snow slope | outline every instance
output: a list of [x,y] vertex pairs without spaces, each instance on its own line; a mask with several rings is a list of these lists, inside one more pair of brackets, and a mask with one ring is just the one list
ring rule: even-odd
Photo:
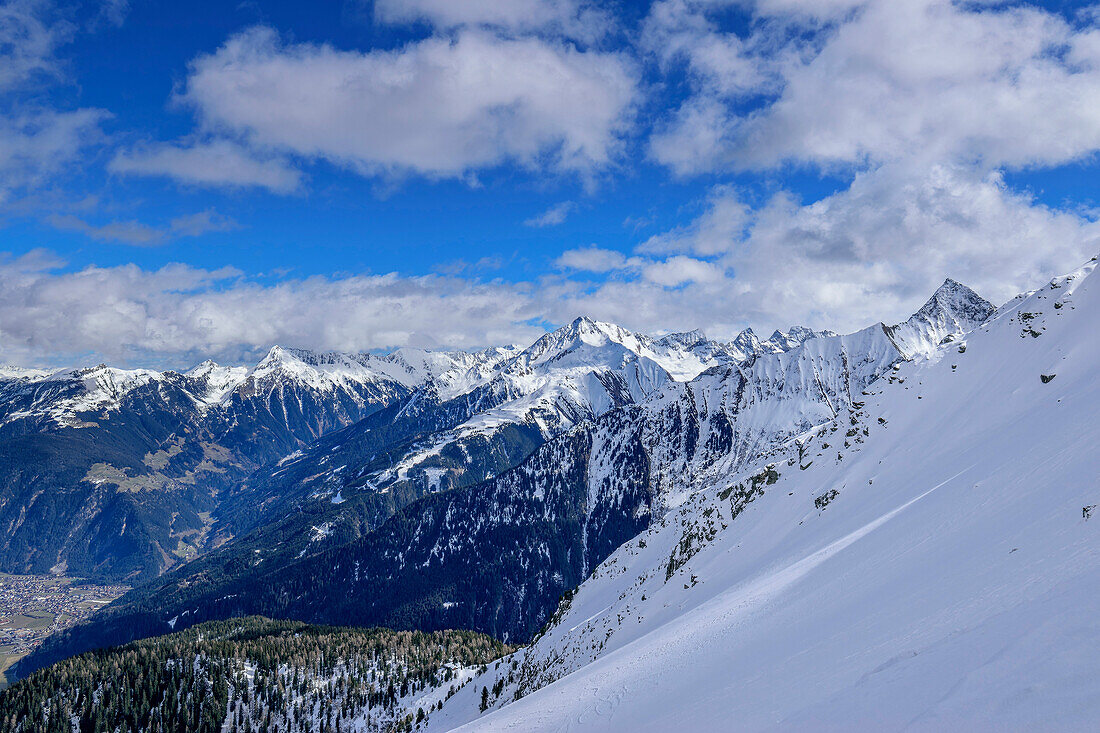
[[[889,372],[834,419],[804,436],[747,473],[721,476],[669,509],[661,521],[613,554],[560,610],[541,639],[463,689],[429,718],[428,730],[623,730],[1084,730],[1095,726],[1100,706],[1100,518],[1084,519],[1083,508],[1100,503],[1100,338],[1100,281],[1091,276],[1097,262],[1016,300],[971,334]],[[481,688],[494,690],[488,712],[479,711]]]

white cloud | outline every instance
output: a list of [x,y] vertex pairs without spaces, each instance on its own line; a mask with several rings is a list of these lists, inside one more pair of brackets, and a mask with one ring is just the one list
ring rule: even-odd
[[521,323],[532,316],[531,299],[521,286],[483,285],[455,278],[432,276],[363,275],[341,278],[313,277],[266,285],[244,278],[233,268],[213,271],[173,264],[151,272],[133,265],[105,268],[91,267],[75,272],[57,271],[61,262],[40,252],[15,259],[0,260],[0,360],[28,362],[68,358],[165,363],[180,367],[209,355],[228,360],[248,358],[273,343],[352,351],[408,344],[419,345],[447,344],[457,346],[533,340],[542,330]]
[[726,278],[723,269],[713,263],[681,255],[676,255],[664,261],[649,264],[643,268],[643,275],[646,280],[667,287],[675,287],[688,283],[716,283]]
[[[1100,224],[1074,213],[1052,209],[1006,187],[999,173],[982,174],[971,168],[940,166],[921,171],[901,166],[888,166],[858,175],[851,187],[810,205],[801,205],[788,194],[779,194],[752,215],[746,225],[728,229],[724,244],[720,234],[721,208],[742,206],[733,191],[718,189],[708,210],[691,225],[672,232],[661,240],[665,250],[713,254],[709,261],[735,274],[723,276],[721,299],[699,311],[703,321],[716,319],[715,308],[730,312],[755,325],[782,326],[796,322],[848,331],[878,320],[901,320],[914,310],[947,275],[963,282],[997,303],[1076,266],[1100,250]],[[674,256],[661,266],[675,274]],[[676,276],[658,282],[671,285]]]
[[130,0],[102,0],[98,15],[93,22],[93,26],[103,24],[116,27],[122,26],[130,10]]
[[180,237],[196,237],[209,232],[226,231],[237,228],[237,223],[210,210],[171,219],[167,226],[155,227],[135,220],[110,222],[100,225],[93,225],[72,214],[47,216],[48,223],[58,229],[79,232],[92,239],[103,241],[113,241],[136,246],[155,246]]
[[779,83],[768,57],[782,49],[769,41],[766,48],[757,48],[764,33],[743,38],[735,34],[722,32],[717,24],[708,17],[708,12],[729,4],[694,0],[662,0],[652,5],[642,27],[640,45],[643,50],[655,56],[666,69],[679,60],[685,61],[695,84],[709,98],[758,92]]
[[540,228],[555,226],[562,224],[571,212],[575,210],[576,204],[571,201],[565,201],[555,205],[538,215],[524,221],[525,226]]
[[237,223],[231,219],[221,215],[210,209],[191,214],[180,216],[172,219],[169,223],[167,230],[171,236],[196,237],[208,232],[223,231],[230,231],[238,228]]
[[33,109],[0,117],[0,204],[14,191],[44,184],[49,178],[63,170],[65,165],[78,158],[88,146],[98,143],[103,137],[99,126],[109,116],[104,110],[82,109],[66,112],[43,109]]
[[866,319],[870,307],[884,319],[900,318],[946,275],[962,281],[997,303],[1072,268],[1100,251],[1100,225],[1076,214],[1040,206],[1027,195],[1007,189],[998,173],[982,174],[972,169],[937,166],[921,176],[903,168],[884,168],[859,176],[850,189],[808,206],[796,206],[780,197],[758,214],[745,252],[732,251],[732,266],[761,293],[774,280],[774,292],[768,288],[769,307],[792,314],[804,312],[810,303],[827,318],[849,328]]
[[64,77],[64,67],[55,54],[57,49],[71,40],[76,29],[48,0],[10,0],[0,5],[0,102],[4,110],[0,115],[0,204],[8,202],[16,192],[22,192],[43,184],[81,154],[85,148],[102,140],[100,125],[109,115],[105,111],[96,109],[57,110],[28,101],[28,97],[36,99],[47,85]]
[[651,255],[685,251],[702,256],[709,256],[727,252],[732,242],[739,241],[751,221],[753,213],[747,204],[743,202],[734,189],[726,186],[716,186],[708,193],[705,212],[687,225],[653,236],[638,246],[637,252]]
[[385,23],[404,23],[424,21],[444,30],[474,26],[498,28],[512,32],[551,32],[584,39],[597,38],[607,32],[612,22],[607,14],[599,10],[595,3],[572,0],[464,0],[460,2],[453,0],[374,0],[375,17]]
[[1076,214],[1051,209],[1007,188],[998,175],[940,166],[922,173],[892,166],[859,175],[850,189],[805,206],[781,194],[756,212],[719,247],[712,210],[741,205],[732,189],[717,189],[699,220],[667,237],[680,253],[631,256],[596,247],[566,251],[556,262],[560,268],[609,274],[595,283],[551,274],[532,282],[510,283],[440,275],[411,277],[395,274],[304,278],[267,285],[233,270],[212,272],[177,264],[149,272],[133,265],[66,272],[46,253],[0,261],[0,361],[40,362],[64,357],[185,366],[208,356],[232,360],[248,358],[272,343],[351,351],[407,345],[465,347],[532,341],[542,330],[527,324],[537,320],[563,324],[582,313],[645,332],[701,328],[713,337],[728,338],[748,324],[762,331],[797,323],[848,331],[879,321],[904,320],[949,275],[996,302],[1077,266],[1100,250],[1100,225]]
[[[714,169],[768,169],[787,161],[824,165],[870,165],[909,159],[955,163],[979,162],[986,167],[1052,165],[1081,158],[1100,149],[1100,108],[1091,102],[1100,95],[1100,59],[1092,26],[1073,28],[1058,16],[1029,6],[977,5],[938,0],[869,0],[828,26],[796,15],[757,26],[754,35],[744,42],[704,25],[688,36],[701,48],[741,46],[746,52],[732,55],[738,63],[704,63],[698,50],[691,53],[693,76],[698,93],[652,141],[652,155],[682,174]],[[737,104],[742,94],[777,89],[774,101],[747,113]],[[779,13],[804,5],[770,3],[760,10]],[[744,61],[755,61],[760,83],[756,87]],[[791,27],[818,30],[809,36],[791,31]]]
[[558,257],[555,264],[560,268],[586,272],[603,273],[624,268],[627,264],[627,259],[621,252],[594,247],[583,248],[567,250]]
[[194,107],[207,131],[228,131],[241,136],[258,149],[280,151],[311,159],[322,159],[368,174],[417,173],[437,178],[462,177],[475,170],[511,161],[530,168],[590,174],[612,164],[637,95],[635,70],[624,55],[579,51],[572,46],[533,38],[505,39],[478,31],[460,31],[451,39],[433,37],[393,51],[341,51],[326,45],[282,44],[273,30],[260,27],[235,35],[214,53],[193,60],[181,101]]
[[[854,173],[851,186],[808,206],[784,192],[752,211],[732,189],[715,188],[705,212],[690,223],[651,238],[637,248],[649,259],[682,252],[724,268],[721,305],[756,325],[798,322],[848,331],[872,319],[904,319],[946,275],[962,280],[996,302],[1073,266],[1100,250],[1100,229],[1095,221],[1074,212],[1049,208],[1004,185],[1001,169],[1052,166],[1093,156],[1100,144],[1100,63],[1097,18],[1083,15],[1076,26],[1032,6],[940,0],[841,0],[826,3],[762,0],[749,6],[755,18],[746,36],[720,31],[713,11],[728,3],[701,0],[669,0],[653,5],[643,33],[643,46],[664,65],[683,62],[693,93],[650,140],[650,154],[678,174],[739,170],[781,171],[790,162]],[[705,290],[700,282],[682,288],[682,299]],[[671,259],[653,262],[674,272]],[[628,279],[614,286],[639,286]]]
[[190,144],[152,144],[118,152],[108,165],[110,172],[127,175],[165,176],[189,185],[220,187],[262,187],[281,194],[290,193],[300,189],[301,173],[284,160],[276,157],[261,157],[233,142],[221,139],[209,141]]
[[822,21],[829,21],[845,15],[865,4],[866,0],[756,0],[755,5],[757,12],[765,16],[792,16],[799,19]]

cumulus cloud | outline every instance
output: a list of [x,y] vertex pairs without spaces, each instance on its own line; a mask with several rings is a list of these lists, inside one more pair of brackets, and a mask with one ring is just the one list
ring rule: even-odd
[[[742,203],[730,189],[715,190],[708,210],[693,223],[660,237],[660,250],[712,255],[705,260],[725,272],[699,270],[698,282],[722,284],[722,293],[715,305],[701,306],[704,320],[715,321],[717,307],[756,325],[781,326],[797,322],[849,331],[879,319],[889,322],[902,319],[917,308],[946,275],[962,281],[996,303],[1072,268],[1100,250],[1100,224],[1085,216],[1040,205],[1027,195],[1008,189],[999,173],[982,173],[967,167],[936,166],[921,173],[902,166],[887,166],[858,175],[850,188],[806,206],[784,192],[732,226],[724,226],[723,208],[741,209]],[[647,278],[662,285],[675,284],[679,273],[689,274],[699,260],[682,254],[651,265],[645,272],[669,273],[669,278]]]
[[638,246],[637,252],[650,255],[684,251],[697,255],[706,256],[727,252],[732,242],[739,241],[752,220],[753,211],[741,198],[735,189],[727,186],[716,186],[708,193],[705,212],[687,225],[653,236]]
[[808,206],[797,206],[787,197],[778,197],[759,213],[743,250],[735,246],[728,259],[741,278],[778,313],[803,314],[810,303],[820,313],[819,322],[833,321],[843,328],[852,328],[867,317],[869,305],[884,319],[903,317],[946,275],[966,283],[996,303],[1003,302],[1017,292],[1077,266],[1100,250],[1100,224],[1076,213],[1052,209],[1006,187],[999,173],[982,173],[970,168],[935,166],[921,177],[905,169],[886,167],[859,176],[849,189]]
[[189,215],[174,218],[165,227],[156,227],[134,220],[109,222],[101,225],[94,225],[72,214],[52,215],[47,218],[48,223],[58,229],[78,232],[98,241],[112,241],[135,246],[156,246],[181,237],[197,237],[209,232],[226,231],[237,228],[237,224],[232,220],[222,216],[211,210],[207,210]]
[[566,250],[557,258],[556,263],[559,268],[569,269],[583,272],[602,273],[625,268],[627,264],[627,258],[618,251],[593,247]]
[[[869,318],[902,319],[947,275],[968,283],[996,302],[1071,267],[1100,250],[1098,224],[1089,215],[1047,207],[1005,185],[1002,170],[1049,167],[1090,158],[1100,149],[1100,111],[1090,102],[1100,95],[1100,34],[1094,14],[1080,15],[1075,23],[1027,4],[959,3],[946,0],[839,0],[818,3],[762,0],[750,4],[754,22],[740,35],[721,30],[718,11],[730,4],[708,0],[664,0],[653,5],[642,32],[642,46],[665,68],[682,64],[692,91],[649,140],[650,155],[680,175],[736,171],[783,171],[790,162],[851,174],[851,186],[808,206],[786,191],[753,209],[732,188],[714,187],[702,216],[641,243],[636,253],[671,273],[675,258],[689,256],[722,267],[723,304],[753,323],[782,324],[795,321],[842,330],[863,326]],[[695,281],[682,289],[686,295],[703,287]]]
[[666,70],[679,60],[685,62],[693,84],[708,97],[754,94],[778,85],[780,81],[773,66],[775,57],[786,51],[770,40],[762,42],[773,31],[743,37],[722,30],[708,15],[709,11],[722,8],[730,3],[701,2],[697,0],[662,0],[653,4],[643,24],[640,45],[643,50],[655,56]]
[[107,167],[111,172],[126,175],[165,176],[189,185],[219,187],[261,187],[281,194],[292,193],[300,188],[302,175],[285,160],[277,157],[261,156],[229,140],[217,139],[186,144],[148,144],[125,151],[118,151]]
[[275,342],[321,350],[357,351],[406,345],[426,347],[479,347],[487,344],[532,343],[544,330],[531,322],[567,323],[580,313],[643,330],[664,330],[699,324],[719,336],[738,330],[729,323],[737,318],[722,308],[725,283],[706,281],[671,288],[645,279],[589,285],[548,276],[528,283],[486,282],[444,275],[410,277],[393,274],[293,279],[271,284],[230,269],[211,271],[177,264],[149,271],[136,266],[92,267],[69,273],[50,253],[0,260],[0,361],[17,363],[108,362],[182,368],[209,357],[231,362],[249,361]]
[[[767,169],[789,161],[822,165],[862,166],[909,159],[937,162],[978,162],[987,167],[1057,165],[1100,150],[1100,109],[1090,102],[1100,94],[1100,60],[1093,25],[1072,26],[1059,16],[1032,7],[950,2],[946,0],[879,0],[833,4],[843,12],[824,25],[798,12],[805,4],[766,2],[756,10],[777,15],[784,21],[761,22],[747,41],[718,31],[706,21],[705,3],[674,0],[703,21],[686,28],[661,21],[660,4],[654,12],[651,34],[683,39],[696,92],[652,140],[651,155],[682,174],[716,169]],[[764,93],[772,99],[761,107],[745,109],[744,96]]]
[[529,343],[542,332],[532,322],[566,323],[580,313],[650,332],[701,328],[714,338],[730,338],[748,324],[764,331],[797,323],[849,332],[879,320],[896,323],[915,311],[947,275],[966,283],[997,303],[1078,265],[1100,250],[1100,225],[1078,214],[1051,209],[1007,188],[997,174],[980,175],[967,168],[936,167],[923,174],[886,167],[860,175],[849,189],[808,205],[778,194],[718,246],[712,210],[741,205],[732,189],[716,189],[707,212],[668,238],[667,254],[639,253],[633,256],[594,247],[566,251],[556,262],[561,269],[609,274],[593,282],[548,274],[532,282],[483,281],[457,275],[402,276],[394,274],[292,279],[272,284],[231,270],[209,271],[178,264],[147,271],[132,265],[67,272],[46,252],[0,261],[0,361],[40,362],[63,357],[184,366],[208,356],[233,361],[251,358],[273,343],[349,351],[401,346],[476,347],[488,344]]
[[706,283],[719,282],[725,278],[725,273],[721,267],[713,263],[681,255],[677,255],[666,260],[650,264],[644,267],[643,274],[646,280],[668,287],[674,287],[693,282]]
[[260,27],[235,35],[214,53],[194,59],[180,101],[195,109],[206,131],[231,131],[257,148],[324,160],[368,174],[417,174],[438,178],[462,178],[474,170],[511,162],[530,168],[589,174],[612,163],[637,94],[636,72],[626,57],[612,53],[583,52],[570,45],[531,37],[507,39],[476,30],[459,31],[453,38],[432,37],[393,51],[341,51],[327,45],[284,44],[272,29]]
[[342,278],[314,277],[264,285],[232,269],[208,270],[177,264],[150,271],[131,265],[107,268],[91,267],[71,273],[57,269],[61,263],[46,253],[38,253],[0,261],[0,358],[6,361],[41,361],[46,358],[87,358],[86,354],[117,361],[133,360],[181,366],[210,354],[229,361],[246,358],[274,343],[350,351],[410,344],[463,346],[533,340],[542,330],[522,323],[532,315],[531,297],[522,287],[497,284],[483,285],[441,276],[360,275]]
[[555,226],[562,224],[571,212],[575,210],[576,204],[571,201],[564,201],[549,208],[540,214],[524,221],[525,226],[540,228]]

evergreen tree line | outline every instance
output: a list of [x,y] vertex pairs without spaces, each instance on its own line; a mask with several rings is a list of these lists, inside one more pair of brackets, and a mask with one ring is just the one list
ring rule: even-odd
[[[329,627],[255,617],[203,623],[181,632],[69,658],[38,671],[0,694],[0,729],[14,733],[167,733],[175,731],[258,733],[319,731],[327,733],[410,730],[425,718],[425,711],[412,709],[412,702],[429,690],[449,686],[448,697],[460,685],[453,675],[458,669],[485,665],[509,652],[510,648],[490,637],[471,631],[421,632]],[[437,694],[428,708],[442,703]]]

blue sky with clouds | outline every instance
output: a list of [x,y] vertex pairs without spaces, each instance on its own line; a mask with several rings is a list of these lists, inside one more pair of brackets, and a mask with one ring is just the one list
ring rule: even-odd
[[1081,3],[950,2],[945,0],[674,0],[604,3],[574,0],[348,0],[314,3],[3,0],[0,17],[0,361],[51,364],[91,360],[181,367],[198,358],[247,359],[273,343],[346,350],[523,342],[581,312],[646,332],[702,328],[715,338],[800,323],[843,330],[902,318],[948,275],[999,301],[1099,251],[1100,7]]

